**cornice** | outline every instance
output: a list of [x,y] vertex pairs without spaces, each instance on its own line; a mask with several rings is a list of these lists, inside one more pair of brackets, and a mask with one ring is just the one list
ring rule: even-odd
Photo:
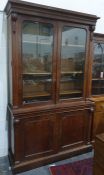
[[[5,8],[5,11],[8,17],[10,14],[16,12],[14,13],[25,15],[29,15],[33,16],[46,18],[66,21],[70,22],[74,22],[84,24],[91,25],[95,25],[96,21],[100,18],[95,15],[88,14],[79,12],[72,11],[64,9],[63,9],[52,7],[47,6],[33,3],[17,0],[9,0]],[[44,13],[44,17],[43,15]]]

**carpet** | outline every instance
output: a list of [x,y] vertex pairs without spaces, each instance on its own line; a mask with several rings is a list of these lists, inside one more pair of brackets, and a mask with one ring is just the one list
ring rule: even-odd
[[50,169],[51,175],[92,175],[93,159],[91,158],[87,158],[89,159],[86,159],[70,163],[65,164],[63,165],[59,165],[50,167]]

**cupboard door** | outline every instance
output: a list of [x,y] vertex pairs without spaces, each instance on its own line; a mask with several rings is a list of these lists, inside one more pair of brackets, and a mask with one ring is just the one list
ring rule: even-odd
[[87,111],[82,111],[78,110],[80,111],[74,111],[70,113],[71,112],[67,113],[69,112],[65,113],[63,113],[61,119],[61,138],[60,136],[61,147],[64,149],[68,147],[74,146],[83,145],[88,143],[90,139],[89,132],[90,134],[91,120],[91,116],[89,116],[89,112]]
[[62,33],[61,52],[61,69],[60,88],[60,97],[61,99],[68,98],[74,98],[81,97],[83,96],[84,80],[84,70],[85,66],[86,48],[86,30],[82,28],[80,28],[69,26],[64,26],[62,29]]
[[56,143],[55,128],[55,117],[50,114],[48,119],[48,113],[47,115],[37,116],[34,117],[36,118],[31,118],[23,120],[21,120],[18,126],[16,124],[15,129],[15,134],[16,138],[15,142],[17,150],[16,151],[16,155],[17,159],[27,159],[33,157],[37,158],[40,157],[45,156],[49,154],[52,154],[55,150]]
[[94,45],[94,55],[93,59],[92,72],[92,95],[97,95],[104,94],[104,43],[99,42],[101,41],[97,42],[95,40]]
[[30,21],[24,21],[22,25],[22,52],[23,72],[22,70],[23,76],[23,102],[26,103],[34,102],[51,100],[53,99],[54,87],[53,79],[54,79],[52,72],[53,72],[53,51],[54,43],[53,39],[54,35],[54,28],[53,24],[40,22]]

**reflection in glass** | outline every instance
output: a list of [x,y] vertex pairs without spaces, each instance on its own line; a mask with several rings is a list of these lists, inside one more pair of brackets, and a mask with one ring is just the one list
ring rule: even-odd
[[53,39],[53,26],[50,24],[38,23],[37,21],[36,23],[30,22],[25,21],[23,24],[22,31],[22,48],[23,68],[23,100],[25,103],[39,100],[47,100],[51,98],[52,94],[51,95],[52,81],[52,55],[53,45],[52,47]]
[[80,28],[69,27],[65,26],[67,27],[64,27],[62,32],[61,57],[61,70],[60,89],[60,97],[63,98],[72,98],[81,97],[83,94],[84,72],[85,56],[86,38],[86,32],[85,30]]
[[93,59],[92,74],[92,94],[95,95],[104,94],[104,45],[103,43],[99,43],[95,42],[94,45],[94,55]]

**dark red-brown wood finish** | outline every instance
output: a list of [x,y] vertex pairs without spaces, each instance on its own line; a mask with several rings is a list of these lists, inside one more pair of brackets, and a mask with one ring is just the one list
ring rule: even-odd
[[[92,131],[93,135],[93,142],[94,140],[96,136],[96,135],[100,134],[104,132],[104,91],[100,90],[103,89],[104,85],[103,80],[104,82],[104,78],[103,77],[101,78],[99,73],[98,78],[95,84],[93,84],[94,78],[96,77],[93,77],[92,72],[92,68],[91,70],[91,75],[92,91],[94,87],[95,89],[98,93],[96,94],[91,93],[91,98],[90,98],[91,100],[94,104],[93,122],[93,127]],[[100,48],[101,50],[101,45],[103,48],[104,42],[104,34],[100,33],[94,33],[93,40],[93,46],[97,46],[92,48],[93,52],[92,67],[97,65],[98,67],[97,69],[99,70],[99,65],[103,65],[100,68],[100,72],[104,71],[102,69],[102,68],[104,69],[103,59],[104,55],[104,51],[102,49],[100,52],[96,52],[96,48],[98,49]],[[96,59],[98,55],[98,62],[96,62]],[[100,82],[101,86],[96,86],[98,85],[97,84],[99,85],[99,81]],[[96,72],[96,68],[95,66],[95,70]],[[102,81],[102,83],[101,83],[100,81]],[[97,88],[99,89],[96,89]]]
[[[13,172],[15,173],[23,171],[50,163],[59,160],[63,159],[68,158],[74,155],[91,150],[92,119],[93,103],[88,100],[89,95],[91,87],[88,87],[89,83],[90,71],[91,56],[92,38],[95,25],[98,18],[96,16],[67,10],[56,8],[35,4],[21,1],[11,0],[7,4],[5,10],[7,15],[8,23],[8,39],[9,47],[8,51],[9,73],[9,89],[10,98],[8,106],[9,128],[9,156]],[[52,66],[52,98],[46,101],[46,100],[31,103],[23,104],[23,82],[22,72],[23,68],[22,47],[22,26],[24,21],[41,22],[45,24],[53,24],[53,43]],[[68,98],[66,95],[66,99],[60,99],[59,93],[60,89],[60,81],[61,75],[60,71],[61,67],[61,43],[62,38],[61,34],[63,25],[64,26],[79,28],[84,29],[86,32],[85,62],[84,70],[84,74],[83,93],[81,97],[73,98]]]

